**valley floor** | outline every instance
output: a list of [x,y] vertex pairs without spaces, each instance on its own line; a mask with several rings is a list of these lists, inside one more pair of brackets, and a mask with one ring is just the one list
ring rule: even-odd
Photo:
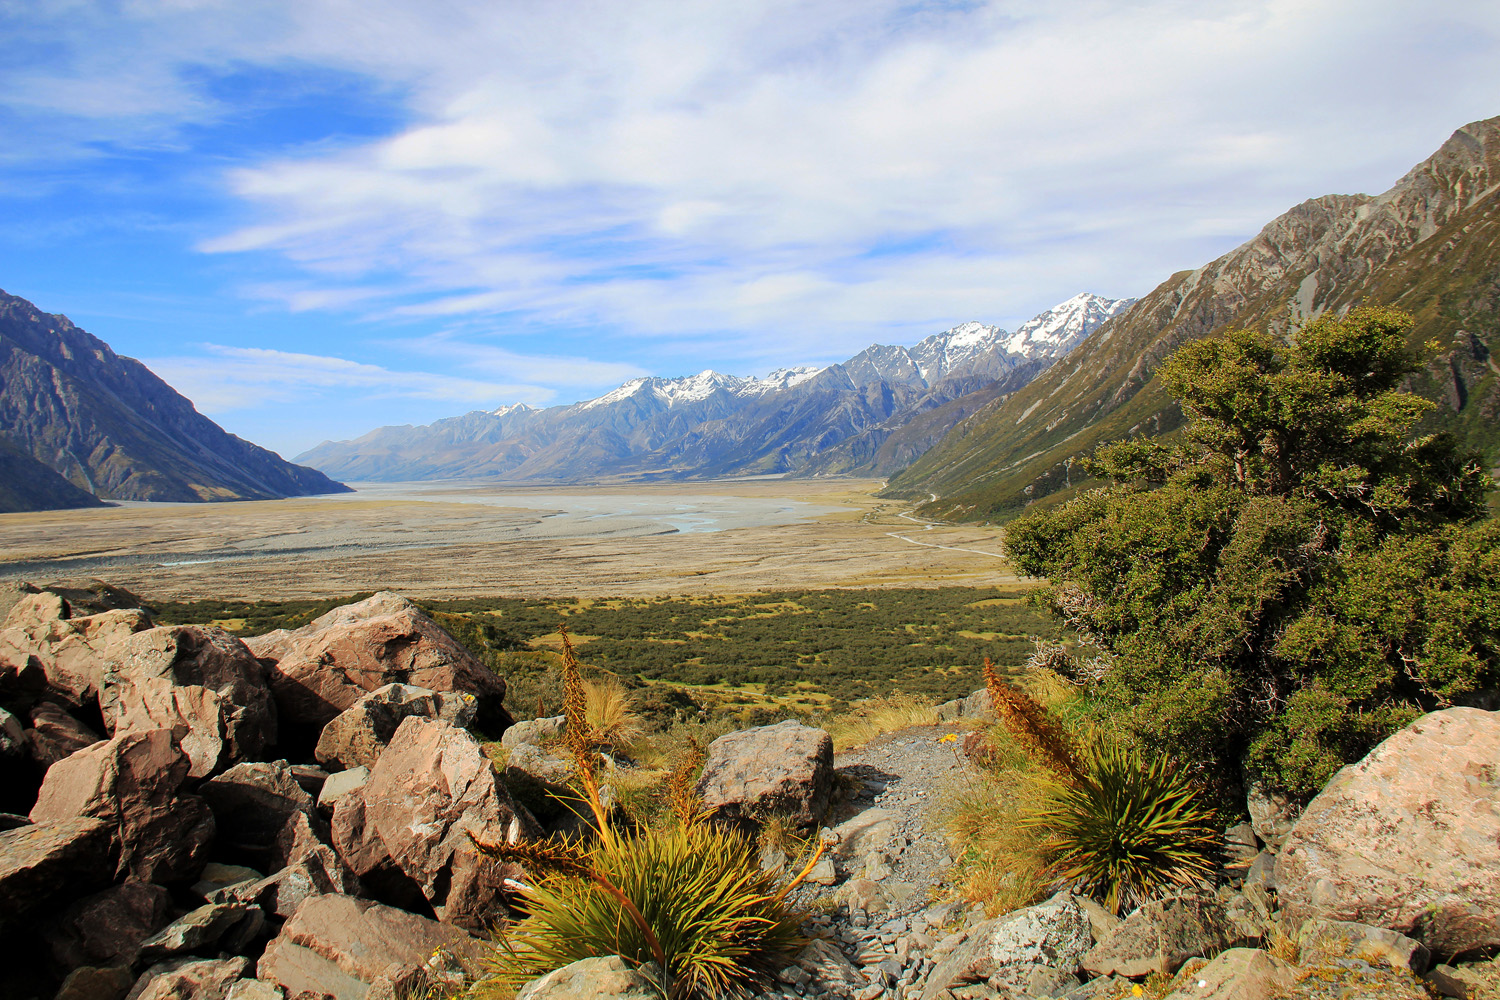
[[911,516],[906,505],[874,497],[878,480],[765,480],[547,488],[462,484],[387,486],[349,496],[216,504],[132,504],[113,508],[0,515],[0,578],[100,577],[155,598],[283,599],[390,589],[418,599],[472,594],[633,596],[743,593],[787,587],[1023,586],[1003,557],[999,530],[975,525],[929,525]]

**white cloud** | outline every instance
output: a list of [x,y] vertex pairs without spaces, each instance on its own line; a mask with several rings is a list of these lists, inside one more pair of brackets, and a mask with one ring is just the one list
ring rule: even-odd
[[158,358],[143,361],[151,370],[209,414],[320,395],[353,392],[365,397],[437,400],[458,404],[494,405],[512,401],[547,403],[552,395],[548,389],[526,384],[501,384],[425,372],[393,371],[379,366],[340,358],[267,349],[205,344],[205,355]]
[[[268,153],[223,175],[249,221],[201,242],[206,253],[273,255],[307,272],[309,282],[276,292],[290,309],[340,309],[412,321],[510,314],[533,324],[665,338],[711,336],[725,357],[759,358],[794,350],[828,355],[971,318],[1014,324],[1080,289],[1135,295],[1243,239],[1290,205],[1328,191],[1382,188],[1465,121],[1500,113],[1500,6],[1455,0],[1184,0],[911,4],[908,0],[748,0],[742,3],[361,0],[146,2],[116,8],[58,2],[0,7],[32,37],[62,38],[69,58],[0,70],[0,93],[11,106],[57,117],[59,134],[160,137],[179,124],[226,113],[190,69],[315,66],[358,75],[387,90],[409,124],[381,138],[332,148]],[[565,377],[569,367],[532,360],[542,382]],[[485,372],[510,371],[503,351]]]

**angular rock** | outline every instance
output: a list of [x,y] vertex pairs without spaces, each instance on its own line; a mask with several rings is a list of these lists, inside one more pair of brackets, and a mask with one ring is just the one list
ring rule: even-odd
[[221,844],[264,863],[269,862],[276,851],[278,839],[289,822],[298,814],[311,818],[316,814],[313,798],[295,779],[286,761],[271,762],[244,762],[199,785],[199,793],[207,802],[219,826]]
[[1305,966],[1330,964],[1340,959],[1356,959],[1373,965],[1409,970],[1419,977],[1426,971],[1430,958],[1429,950],[1420,943],[1393,930],[1354,922],[1325,920],[1315,918],[1304,921],[1297,935],[1300,963]]
[[260,871],[243,866],[210,862],[204,868],[200,875],[199,881],[192,886],[193,893],[208,902],[220,902],[231,901],[234,897],[221,897],[217,894],[237,886],[252,884],[261,880],[264,876]]
[[1133,912],[1082,958],[1081,966],[1096,976],[1118,975],[1136,979],[1158,971],[1171,974],[1192,956],[1217,955],[1231,944],[1231,931],[1223,906],[1215,901],[1184,896],[1149,902]]
[[100,820],[86,817],[74,817],[55,822],[31,824],[0,831],[0,925],[15,922],[43,904],[58,905],[108,882],[116,868],[117,850],[114,827]]
[[991,722],[995,720],[995,714],[993,708],[991,695],[987,688],[982,688],[975,691],[964,700],[961,716],[965,718]]
[[545,742],[559,739],[566,733],[566,716],[554,716],[518,721],[505,730],[501,738],[502,744],[509,749],[524,744],[540,747]]
[[902,815],[894,810],[875,807],[864,810],[832,830],[839,839],[832,852],[847,858],[863,857],[871,851],[887,847],[896,833]]
[[248,905],[235,903],[208,903],[187,913],[142,942],[140,946],[140,959],[149,962],[201,951],[216,944],[236,925],[240,923],[251,909]]
[[232,984],[224,1000],[284,1000],[286,995],[284,990],[278,985],[255,979],[242,979]]
[[8,672],[40,674],[50,694],[77,708],[98,702],[103,686],[103,674],[107,664],[124,660],[126,644],[134,633],[151,628],[150,617],[142,610],[117,610],[80,618],[53,620],[0,630],[0,678]]
[[583,959],[563,967],[525,985],[517,993],[516,1000],[655,1000],[661,996],[660,991],[650,979],[628,965],[620,956],[612,956]]
[[67,976],[53,1000],[122,1000],[127,995],[135,981],[136,977],[128,965],[104,967],[85,966],[74,968]]
[[76,901],[48,922],[42,935],[59,967],[130,965],[134,963],[141,944],[170,921],[171,897],[165,888],[147,883],[129,881]]
[[1165,1000],[1269,1000],[1286,995],[1285,990],[1291,986],[1295,978],[1295,970],[1287,963],[1258,949],[1234,948],[1222,952],[1205,966],[1192,973],[1187,984],[1178,985]]
[[78,751],[101,741],[102,737],[57,704],[43,700],[31,708],[30,715],[32,727],[26,731],[29,753],[44,772],[57,762]]
[[1255,836],[1267,847],[1273,850],[1280,850],[1301,812],[1301,805],[1282,793],[1273,791],[1258,783],[1251,783],[1246,798],[1246,804]]
[[343,895],[326,895],[307,898],[268,946],[256,969],[257,978],[279,984],[291,997],[304,990],[332,995],[339,1000],[362,1000],[372,982],[392,965],[422,964],[441,949],[470,971],[477,974],[491,947],[459,929],[399,909]]
[[198,779],[236,762],[258,758],[277,739],[276,715],[264,667],[238,638],[216,627],[178,626],[147,629],[130,636],[122,659],[107,663],[103,669],[100,702],[106,723],[115,734],[152,729],[177,730],[181,746],[191,761],[190,775]]
[[[406,718],[358,795],[363,807],[363,839],[373,834],[397,868],[420,886],[440,919],[478,930],[485,928],[501,891],[502,872],[475,849],[469,835],[491,843],[538,835],[514,805],[473,735],[437,719]],[[355,851],[360,861],[343,858],[355,872],[382,853],[364,844]],[[346,810],[341,807],[334,815],[336,828]]]
[[322,787],[317,798],[317,806],[323,814],[331,815],[341,800],[346,796],[360,790],[368,780],[370,772],[368,767],[360,766],[332,774]]
[[511,722],[503,707],[506,685],[413,603],[393,593],[381,592],[361,602],[337,608],[295,631],[279,630],[248,640],[256,656],[273,662],[271,684],[284,718],[295,723],[325,725],[369,692],[390,683],[410,684],[440,692],[466,692],[476,697],[480,725],[497,732]]
[[220,898],[239,900],[257,905],[270,914],[285,918],[292,916],[304,901],[310,897],[331,894],[359,894],[361,887],[350,871],[333,855],[332,851],[307,854],[296,862],[259,881],[238,884],[221,891]]
[[25,756],[28,744],[24,729],[19,719],[4,708],[0,708],[0,762],[12,762]]
[[990,980],[1017,991],[1026,989],[1032,973],[1041,966],[1069,976],[1076,971],[1083,956],[1094,946],[1090,922],[1076,899],[1068,893],[1060,893],[1046,901],[980,924],[972,929],[965,940],[937,965],[929,977],[923,994],[925,1000],[932,1000],[945,990],[969,981]]
[[200,797],[177,794],[188,773],[189,760],[175,744],[170,730],[156,730],[126,734],[77,752],[49,768],[31,817],[34,823],[57,822],[78,817],[105,819],[118,833],[120,842],[119,871],[140,880],[165,883],[195,877],[205,862],[205,852],[214,835],[214,818]]
[[1282,908],[1294,917],[1320,917],[1387,927],[1419,940],[1434,952],[1447,955],[1500,944],[1500,839],[1496,835],[1500,791],[1496,762],[1500,760],[1500,713],[1454,707],[1426,715],[1379,745],[1363,760],[1340,771],[1302,813],[1278,857],[1276,876]]
[[728,734],[713,741],[696,789],[712,819],[755,826],[765,816],[782,815],[804,829],[820,823],[827,811],[833,781],[832,742],[827,733],[790,720],[773,725]]
[[861,988],[867,983],[858,968],[844,955],[840,949],[830,942],[822,939],[812,939],[796,958],[797,966],[809,973],[813,980],[825,990],[837,994],[844,993]]
[[23,627],[46,624],[56,620],[70,618],[70,610],[65,599],[59,595],[50,591],[39,591],[21,595],[10,608],[0,628]]
[[245,958],[211,959],[168,959],[143,972],[127,996],[127,1000],[224,1000],[231,986],[249,972],[250,962]]
[[391,684],[379,688],[362,697],[323,728],[314,754],[320,762],[337,770],[358,767],[373,767],[400,724],[407,717],[440,719],[462,729],[470,724],[477,710],[477,699],[464,691],[441,693],[409,685]]

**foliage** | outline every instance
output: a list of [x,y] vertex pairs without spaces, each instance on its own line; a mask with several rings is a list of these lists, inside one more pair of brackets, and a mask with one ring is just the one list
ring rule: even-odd
[[[527,868],[536,880],[526,899],[527,917],[504,934],[495,976],[501,984],[516,985],[588,956],[619,955],[636,964],[655,962],[669,997],[679,1000],[747,996],[764,987],[800,946],[800,918],[785,902],[786,895],[806,874],[778,889],[774,875],[761,871],[754,843],[742,833],[703,822],[701,808],[687,792],[689,777],[701,763],[702,752],[691,746],[681,755],[667,785],[676,823],[642,829],[617,830],[600,799],[598,748],[604,737],[590,722],[582,673],[566,631],[562,631],[565,739],[587,807],[594,817],[597,841],[590,844],[555,841],[476,844],[486,855]],[[823,852],[821,844],[807,867]]]
[[1074,780],[1057,782],[1042,806],[1024,817],[1026,824],[1046,830],[1051,873],[1089,893],[1098,893],[1112,910],[1158,896],[1166,889],[1203,884],[1213,870],[1212,855],[1217,843],[1213,810],[1204,805],[1197,787],[1187,772],[1161,757],[1147,758],[1115,741],[1096,744],[1083,758],[1082,775]]
[[938,721],[936,706],[927,698],[899,693],[884,697],[866,700],[855,704],[846,712],[825,721],[823,727],[830,734],[835,750],[841,751],[864,744],[882,734],[916,726],[936,725]]
[[1337,770],[1423,710],[1481,700],[1500,683],[1500,528],[1484,520],[1489,481],[1477,463],[1441,434],[1413,439],[1410,432],[1432,404],[1399,389],[1419,359],[1406,345],[1407,318],[1389,309],[1366,309],[1310,322],[1289,341],[1244,330],[1189,344],[1163,363],[1157,374],[1190,419],[1179,443],[1127,440],[1098,451],[1090,470],[1115,482],[1057,506],[1029,513],[1009,525],[1006,545],[1022,572],[1050,579],[1045,599],[1062,622],[1105,656],[1078,672],[1133,736],[1178,759],[1202,762],[1228,788],[1244,764],[1266,783],[1309,796]]

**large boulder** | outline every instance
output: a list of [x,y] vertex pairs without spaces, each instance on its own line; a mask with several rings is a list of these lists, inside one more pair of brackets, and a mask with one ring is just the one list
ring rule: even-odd
[[328,994],[339,1000],[363,1000],[371,984],[392,966],[422,965],[441,952],[471,972],[478,973],[491,947],[457,928],[392,907],[343,895],[312,896],[303,902],[266,949],[256,968],[256,977],[282,986],[291,997],[307,989],[315,995]]
[[1285,996],[1296,979],[1295,970],[1287,963],[1263,951],[1247,948],[1232,948],[1219,954],[1204,967],[1191,973],[1186,982],[1167,994],[1166,1000],[1272,1000]]
[[59,761],[82,749],[101,741],[102,737],[62,707],[50,701],[41,701],[30,710],[31,728],[26,731],[28,749],[32,757],[43,772]]
[[25,825],[0,831],[0,926],[13,923],[44,905],[59,905],[107,883],[116,869],[117,848],[114,828],[108,822],[88,817],[72,817],[60,821]]
[[241,958],[205,959],[197,958],[175,958],[156,964],[142,973],[125,1000],[224,1000],[233,984],[245,976],[250,966],[249,960]]
[[136,959],[141,943],[171,921],[171,895],[165,887],[136,881],[128,881],[78,900],[46,923],[43,936],[58,967],[131,965]]
[[43,624],[56,620],[70,618],[70,610],[67,602],[62,596],[50,591],[33,591],[20,594],[7,612],[0,627],[7,628]]
[[478,703],[474,696],[463,691],[440,693],[411,685],[388,684],[362,697],[323,728],[314,753],[318,761],[335,770],[359,767],[373,767],[402,721],[411,716],[439,719],[459,727],[466,727],[473,721]]
[[1046,901],[972,927],[966,939],[937,965],[926,981],[923,1000],[933,1000],[955,985],[981,980],[996,982],[1023,993],[1031,975],[1042,966],[1067,976],[1073,974],[1093,944],[1089,919],[1075,898],[1064,891]]
[[201,779],[235,762],[258,758],[277,737],[276,716],[264,667],[238,638],[218,628],[178,626],[149,629],[132,635],[125,645],[124,656],[104,665],[100,702],[106,723],[114,734],[151,729],[179,729],[181,746],[191,760],[190,776]]
[[104,820],[116,830],[120,839],[119,871],[142,881],[165,883],[194,877],[206,861],[205,853],[214,836],[214,818],[201,797],[179,793],[190,769],[188,758],[175,744],[171,730],[156,730],[124,734],[77,752],[49,768],[30,818],[35,823],[59,822],[85,816]]
[[711,817],[720,821],[752,825],[771,815],[782,815],[804,829],[821,823],[827,811],[834,777],[832,741],[826,732],[789,720],[776,724],[728,734],[712,742],[696,789]]
[[290,766],[285,761],[240,763],[200,785],[199,794],[206,800],[216,819],[221,847],[233,853],[247,857],[259,865],[266,865],[277,853],[277,844],[288,824],[300,815],[310,819],[315,816],[315,803],[312,795],[297,782]]
[[474,736],[443,721],[411,717],[403,721],[363,787],[345,798],[333,815],[333,839],[341,857],[357,875],[364,876],[388,860],[419,887],[441,920],[482,931],[492,918],[503,880],[499,867],[476,850],[469,835],[491,843],[537,835],[533,820],[515,806]]
[[440,692],[466,692],[476,697],[480,725],[499,731],[510,721],[502,706],[506,685],[411,601],[384,591],[357,603],[337,608],[294,631],[278,630],[247,641],[257,656],[273,662],[271,684],[284,718],[295,723],[323,726],[368,693],[390,683],[410,684]]
[[109,611],[86,617],[39,621],[0,630],[0,676],[14,675],[20,688],[33,687],[36,683],[25,679],[31,677],[41,680],[52,695],[75,707],[92,706],[100,697],[106,665],[124,659],[126,645],[133,634],[151,628],[150,618],[144,611],[133,609]]
[[1454,707],[1426,715],[1379,745],[1359,763],[1343,768],[1303,811],[1278,858],[1276,875],[1282,909],[1297,917],[1316,917],[1388,927],[1420,941],[1435,953],[1444,955],[1500,945],[1500,784],[1500,713]]
[[660,989],[642,973],[632,968],[618,955],[586,958],[569,964],[523,986],[516,994],[516,1000],[656,1000],[662,995]]
[[1214,900],[1189,897],[1174,897],[1146,903],[1111,930],[1082,959],[1081,966],[1096,976],[1118,975],[1130,978],[1143,977],[1155,972],[1172,973],[1191,957],[1214,955],[1232,945],[1233,934],[1224,906]]

